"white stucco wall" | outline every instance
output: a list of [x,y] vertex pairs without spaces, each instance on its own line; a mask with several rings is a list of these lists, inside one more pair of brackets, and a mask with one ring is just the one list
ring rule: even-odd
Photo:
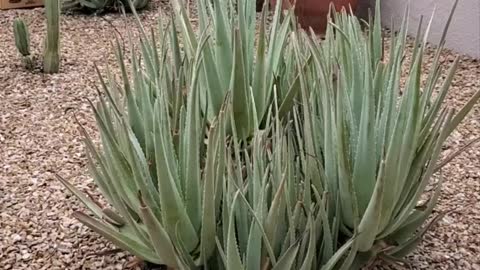
[[[381,0],[382,8],[382,21],[386,27],[390,28],[392,17],[397,27],[400,25],[405,9],[410,1],[410,21],[409,30],[410,34],[414,35],[418,27],[420,16],[424,14],[424,25],[427,24],[434,8],[436,5],[436,10],[429,41],[436,45],[442,34],[444,27],[453,5],[454,0]],[[460,53],[475,57],[480,59],[480,0],[460,0],[447,36],[446,47]]]

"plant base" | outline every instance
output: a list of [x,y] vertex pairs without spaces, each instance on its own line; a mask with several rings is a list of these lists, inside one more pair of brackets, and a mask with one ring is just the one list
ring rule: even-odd
[[25,68],[26,69],[30,71],[34,70],[34,62],[31,56],[29,55],[27,56],[23,56],[22,58],[22,62]]
[[44,59],[44,73],[58,73],[59,71],[60,65],[60,61],[58,53],[54,52],[46,52]]

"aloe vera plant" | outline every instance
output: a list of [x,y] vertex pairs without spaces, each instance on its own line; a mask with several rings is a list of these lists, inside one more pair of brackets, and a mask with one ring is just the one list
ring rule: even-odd
[[83,223],[121,248],[151,263],[163,264],[172,269],[303,269],[357,269],[380,257],[388,261],[398,261],[415,247],[430,224],[426,224],[439,196],[441,180],[436,184],[432,196],[420,205],[420,198],[438,167],[441,146],[480,97],[480,91],[457,114],[443,105],[458,59],[438,89],[441,67],[439,60],[444,38],[441,42],[429,77],[423,85],[420,78],[427,35],[419,31],[413,51],[406,86],[400,84],[406,46],[406,18],[401,29],[392,39],[389,58],[383,54],[379,3],[376,9],[376,21],[370,21],[365,34],[358,19],[344,12],[334,15],[324,41],[296,30],[290,13],[282,13],[280,4],[276,8],[271,26],[267,28],[265,10],[257,29],[254,1],[198,0],[199,30],[195,32],[183,2],[173,0],[174,18],[166,24],[160,19],[158,31],[147,32],[139,21],[140,41],[136,44],[129,35],[131,72],[128,72],[124,50],[117,39],[116,54],[122,77],[120,84],[108,70],[105,79],[99,74],[102,87],[99,104],[93,106],[103,148],[97,149],[84,131],[88,161],[94,180],[111,207],[101,206],[61,177],[60,181],[84,203],[94,216],[78,212],[74,215]]
[[15,42],[17,49],[22,56],[22,60],[26,69],[31,70],[33,69],[34,65],[30,51],[30,35],[28,27],[25,22],[21,19],[15,19],[13,26]]
[[[253,24],[249,24],[249,29],[236,30],[233,41],[223,35],[227,32],[217,33],[214,44],[208,31],[217,29],[204,26],[203,31],[190,41],[196,43],[182,54],[176,24],[170,23],[165,25],[161,21],[159,31],[148,33],[139,22],[141,37],[139,45],[141,56],[136,53],[136,43],[131,40],[132,76],[128,75],[123,49],[117,40],[116,53],[124,84],[119,88],[112,75],[107,72],[107,80],[101,80],[105,96],[94,109],[102,140],[102,150],[96,149],[86,133],[86,143],[91,171],[95,181],[113,209],[101,207],[61,177],[62,183],[81,200],[94,215],[93,217],[83,213],[74,214],[79,220],[120,247],[149,262],[166,265],[176,269],[189,269],[208,264],[213,254],[218,254],[213,258],[221,258],[217,244],[217,231],[227,234],[233,233],[231,227],[217,228],[218,216],[235,212],[235,201],[225,199],[224,188],[231,194],[233,182],[225,181],[226,133],[238,130],[244,132],[244,126],[227,124],[233,119],[238,118],[236,102],[240,92],[244,99],[250,100],[252,94],[242,78],[244,69],[236,70],[229,66],[225,69],[228,73],[225,87],[206,92],[206,64],[214,48],[230,57],[230,61],[242,66],[245,58],[253,59],[255,51],[249,47],[248,54],[243,54],[244,46],[253,46],[255,29]],[[220,100],[214,113],[209,114],[210,102],[202,99],[206,94],[213,95]],[[215,63],[208,63],[217,70],[223,70],[219,54]],[[190,20],[180,17],[176,23],[189,24]],[[224,262],[215,260],[209,264],[225,267]],[[269,262],[268,256],[264,256],[258,267]],[[249,42],[242,42],[241,34],[248,34]],[[263,223],[255,225],[255,237]],[[232,239],[228,240],[227,257],[231,248]],[[262,46],[259,64],[266,51]],[[242,242],[248,241],[248,235],[243,235]],[[242,89],[229,91],[228,86]],[[253,5],[249,17],[256,12]],[[219,47],[221,43],[233,47]],[[248,113],[254,113],[251,104]],[[247,126],[249,132],[253,132],[253,127]],[[263,90],[267,86],[257,86]],[[251,223],[251,218],[243,221]],[[283,29],[289,27],[285,22]],[[260,244],[256,249],[263,249]]]
[[[379,6],[377,2],[376,22],[371,21],[367,34],[363,34],[359,20],[345,12],[335,15],[324,41],[320,43],[314,38],[304,37],[304,41],[309,45],[303,46],[296,40],[296,53],[308,46],[313,58],[312,65],[302,74],[303,112],[302,118],[301,147],[306,153],[306,176],[312,178],[313,185],[328,192],[337,209],[330,222],[339,235],[352,239],[342,260],[343,269],[357,269],[378,258],[397,263],[416,247],[431,224],[427,222],[432,213],[440,194],[442,179],[432,182],[434,173],[439,170],[438,164],[442,147],[449,136],[480,98],[480,91],[457,113],[443,104],[459,62],[457,58],[448,71],[444,81],[440,80],[442,68],[439,59],[445,40],[446,30],[437,50],[428,79],[422,83],[424,53],[431,21],[424,34],[420,25],[409,64],[404,59],[406,50],[408,10],[399,32],[392,37],[390,55],[383,56]],[[435,188],[425,202],[420,200],[430,183]],[[406,84],[401,86],[402,69],[406,64],[408,70]],[[297,59],[304,59],[303,55],[298,53]],[[447,22],[447,29],[452,17]],[[342,220],[336,225],[335,220]]]

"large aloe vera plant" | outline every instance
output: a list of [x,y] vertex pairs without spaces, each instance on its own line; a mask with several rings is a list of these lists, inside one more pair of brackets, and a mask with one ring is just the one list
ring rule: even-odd
[[[441,40],[427,80],[422,84],[421,78],[427,38],[431,19],[424,34],[420,25],[409,63],[405,60],[407,41],[407,26],[408,10],[400,30],[392,38],[389,56],[383,55],[383,39],[381,34],[379,4],[377,4],[376,22],[371,22],[366,34],[363,33],[358,19],[343,12],[334,16],[324,41],[320,43],[314,38],[305,37],[306,46],[296,42],[297,59],[305,59],[302,49],[309,49],[313,58],[312,64],[302,75],[303,106],[301,147],[307,154],[307,175],[315,186],[328,192],[332,201],[338,203],[336,213],[330,217],[333,231],[340,231],[339,235],[353,239],[348,245],[349,253],[343,259],[345,269],[355,269],[380,257],[388,261],[399,261],[416,247],[425,232],[430,226],[427,222],[439,197],[442,180],[432,181],[434,174],[440,169],[438,165],[442,147],[448,137],[480,98],[480,91],[457,113],[445,106],[444,102],[459,61],[455,59],[444,80],[440,80],[442,69],[439,59],[445,40],[446,30]],[[434,186],[434,190],[426,200],[421,200],[429,184]],[[408,69],[405,85],[401,84],[402,68]]]
[[[255,15],[255,8],[230,15],[219,4],[214,8],[208,3],[208,9],[221,9],[214,18],[231,21],[228,16],[235,18],[237,27],[231,36],[226,37],[227,30],[218,34],[218,26],[204,26],[196,36],[178,36],[176,24],[190,25],[190,21],[179,13],[176,22],[160,23],[159,31],[147,32],[139,22],[141,39],[138,44],[131,40],[131,71],[129,76],[124,50],[117,40],[116,54],[123,80],[119,84],[108,71],[106,80],[100,75],[102,89],[99,103],[93,107],[101,137],[102,149],[97,149],[86,133],[85,138],[91,172],[100,190],[110,205],[104,208],[60,177],[61,182],[84,203],[94,216],[79,212],[75,214],[77,219],[118,246],[151,263],[162,264],[175,269],[193,269],[204,264],[219,269],[230,269],[231,260],[236,260],[236,241],[242,244],[241,257],[248,251],[256,257],[246,263],[259,269],[292,259],[292,252],[297,250],[312,263],[315,250],[309,245],[298,246],[315,236],[305,232],[313,225],[313,217],[292,225],[288,240],[274,229],[280,219],[286,219],[288,212],[282,197],[285,188],[279,186],[278,179],[265,178],[271,169],[265,154],[252,160],[251,189],[256,195],[244,194],[241,171],[246,160],[239,142],[253,134],[260,124],[256,117],[253,88],[264,93],[257,99],[264,103],[273,101],[273,75],[269,76],[269,88],[259,77],[274,73],[269,63],[276,59],[283,71],[294,70],[281,54],[285,42],[272,44],[268,52],[264,14],[261,33],[264,39],[254,50],[255,26],[242,21]],[[226,73],[221,78],[226,85],[208,88],[214,81],[206,75],[210,68]],[[278,108],[293,107],[294,88],[290,86]],[[195,45],[181,51],[180,38],[191,38]],[[236,238],[237,223],[246,224],[252,228]],[[278,17],[275,23],[286,37],[289,22],[281,23]],[[291,198],[290,212],[299,211],[295,198]],[[224,54],[231,61],[225,69],[220,54]],[[273,204],[268,199],[273,193],[279,197]],[[257,215],[271,214],[252,219],[253,212],[246,210],[258,211]],[[268,104],[262,104],[262,114],[266,114]],[[285,160],[275,170],[278,176],[278,169],[289,162]],[[239,109],[237,102],[249,107]],[[249,38],[248,42],[243,41],[242,34]],[[247,60],[252,61],[256,57],[255,63],[246,64]],[[255,87],[252,79],[246,76],[256,77]],[[242,113],[247,113],[249,118],[242,118]],[[216,97],[207,101],[204,96]],[[260,232],[264,232],[263,239],[258,237]],[[236,12],[232,5],[228,12]],[[227,140],[227,133],[235,136]],[[256,145],[256,151],[260,151],[261,145]],[[240,202],[232,197],[243,198]],[[261,186],[254,184],[263,181]]]
[[[231,136],[226,136],[227,120],[235,117],[233,92],[226,93],[219,112],[213,120],[206,119],[206,112],[202,113],[199,82],[208,35],[204,34],[192,60],[177,61],[175,53],[178,48],[174,29],[172,25],[159,31],[159,37],[151,36],[150,41],[143,29],[141,48],[143,56],[150,56],[141,63],[136,53],[132,54],[132,83],[128,74],[121,45],[117,43],[117,56],[123,75],[123,87],[118,87],[111,74],[107,72],[108,81],[102,81],[104,96],[100,94],[100,100],[94,111],[101,135],[102,149],[96,149],[88,135],[84,132],[90,168],[95,181],[112,208],[101,206],[62,178],[62,183],[84,203],[93,216],[80,212],[74,213],[77,219],[118,246],[149,262],[166,265],[174,269],[195,269],[199,267],[214,269],[306,269],[317,265],[316,251],[323,249],[321,239],[322,225],[328,223],[325,214],[323,194],[318,194],[313,198],[308,195],[308,203],[303,203],[303,197],[311,192],[309,185],[305,186],[301,183],[301,172],[292,140],[284,134],[279,115],[280,105],[275,95],[275,111],[270,105],[265,126],[269,128],[261,132],[257,127],[252,132],[253,136],[248,148],[244,148],[235,125],[230,127]],[[157,38],[163,41],[157,55],[151,46]],[[329,252],[333,252],[332,245],[326,245]]]
[[429,225],[425,221],[430,217],[439,195],[442,180],[435,185],[434,193],[423,203],[419,202],[438,167],[441,146],[480,97],[480,91],[456,114],[443,104],[458,61],[454,62],[445,80],[441,82],[440,52],[444,42],[443,37],[428,80],[421,84],[422,63],[427,37],[419,29],[405,86],[400,83],[406,48],[407,20],[392,40],[389,57],[384,56],[378,5],[375,23],[370,21],[365,34],[358,19],[345,13],[335,14],[323,42],[294,28],[294,19],[277,5],[271,26],[267,27],[265,10],[257,29],[254,1],[198,0],[198,32],[189,20],[183,1],[173,0],[174,19],[149,33],[139,22],[140,43],[130,42],[131,73],[127,67],[124,50],[117,40],[116,54],[123,80],[119,84],[110,72],[100,77],[103,91],[94,112],[100,132],[102,148],[98,149],[85,133],[91,172],[100,190],[110,205],[103,207],[64,180],[60,179],[87,207],[93,215],[75,213],[79,220],[120,247],[151,263],[164,264],[173,269],[342,269],[357,269],[380,257],[389,261],[399,260],[414,248]]

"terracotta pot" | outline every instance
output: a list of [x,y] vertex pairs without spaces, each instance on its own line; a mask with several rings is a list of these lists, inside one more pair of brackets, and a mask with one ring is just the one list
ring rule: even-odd
[[[344,7],[348,9],[349,5],[355,10],[357,6],[358,0],[283,0],[283,8],[286,9],[291,7],[295,4],[295,13],[301,26],[307,30],[310,26],[317,34],[324,33],[327,25],[327,21],[330,4],[332,1],[335,6],[336,10],[339,11]],[[277,0],[269,0],[273,7],[276,5]]]

